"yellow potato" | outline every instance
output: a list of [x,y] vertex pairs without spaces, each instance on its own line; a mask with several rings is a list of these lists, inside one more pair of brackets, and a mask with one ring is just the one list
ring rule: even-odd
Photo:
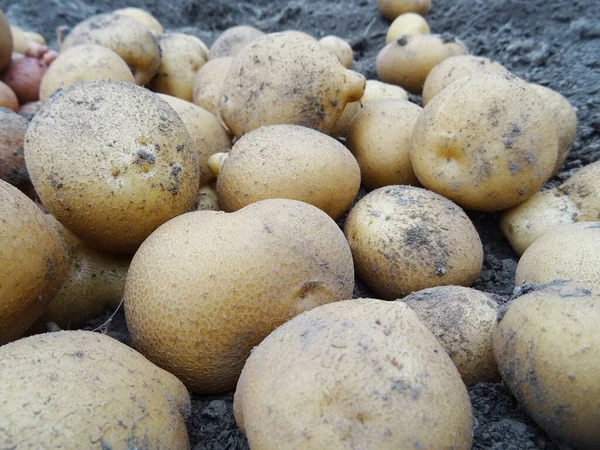
[[209,60],[225,57],[234,57],[249,43],[265,34],[261,31],[251,26],[237,26],[228,29],[221,34],[215,41],[210,48],[209,55]]
[[25,32],[26,35],[30,42],[35,42],[44,45],[46,45],[46,41],[44,37],[40,34],[35,32]]
[[347,104],[341,116],[336,123],[335,127],[331,131],[329,135],[333,137],[342,137],[346,136],[350,123],[361,109],[361,101],[354,102],[348,103]]
[[378,0],[378,8],[381,13],[386,19],[391,21],[402,14],[413,12],[423,16],[427,14],[431,7],[431,0]]
[[387,99],[409,100],[408,93],[402,87],[389,84],[374,80],[367,80],[363,96],[361,97],[360,102],[363,106],[375,101]]
[[196,105],[201,107],[208,111],[219,118],[218,102],[222,87],[226,76],[233,62],[233,57],[223,57],[210,60],[204,64],[196,74],[193,81],[193,101]]
[[0,72],[4,71],[9,64],[10,63],[13,50],[13,41],[11,29],[5,16],[0,8]]
[[388,29],[386,36],[386,45],[400,38],[404,35],[430,34],[430,29],[426,20],[419,14],[409,12],[399,15],[392,23]]
[[163,33],[163,28],[159,21],[151,14],[149,12],[139,8],[129,7],[116,10],[113,12],[114,14],[127,16],[137,21],[146,27],[153,35],[158,36]]
[[345,68],[350,69],[352,65],[353,61],[353,52],[352,48],[348,42],[336,36],[330,35],[320,38],[319,42],[324,48],[332,54],[337,57],[340,62]]
[[30,39],[24,30],[17,26],[11,25],[10,27],[12,38],[13,47],[13,51],[21,54],[25,54],[25,53],[30,41]]

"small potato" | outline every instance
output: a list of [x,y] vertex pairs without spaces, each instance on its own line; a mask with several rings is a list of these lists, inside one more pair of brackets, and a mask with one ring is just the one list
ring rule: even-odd
[[198,195],[197,204],[197,211],[220,211],[217,195],[215,190],[211,185],[207,185],[200,188]]
[[352,250],[357,274],[380,298],[392,300],[426,288],[445,285],[469,285],[479,276],[483,261],[483,249],[478,233],[465,213],[449,200],[427,190],[408,186],[390,186],[375,190],[365,196],[352,208],[345,223],[344,232]]
[[250,26],[237,26],[225,30],[215,41],[210,48],[208,59],[211,60],[224,57],[235,57],[247,44],[260,37],[266,35],[262,31]]
[[110,49],[99,45],[78,45],[61,53],[48,69],[41,81],[40,90],[40,102],[45,103],[51,95],[59,89],[63,89],[81,81],[112,80],[135,83],[134,76],[124,60]]
[[338,59],[345,68],[350,69],[352,65],[353,61],[353,51],[351,46],[344,40],[336,36],[329,35],[320,39],[319,42],[325,49],[338,58]]
[[550,176],[556,163],[557,141],[552,121],[539,96],[530,88],[529,84],[509,74],[497,73],[477,75],[457,81],[446,87],[427,104],[417,121],[413,132],[411,150],[412,167],[423,186],[448,198],[465,208],[486,211],[496,211],[506,209],[524,201],[536,193]]
[[10,65],[1,76],[1,80],[10,87],[17,96],[20,103],[24,103],[33,102],[39,100],[39,94],[41,81],[45,73],[48,66],[44,62],[37,58],[33,57],[24,57],[18,56],[12,60]]
[[376,60],[376,67],[379,78],[384,82],[401,86],[414,94],[420,95],[427,77],[431,70],[442,61],[453,56],[468,54],[466,46],[459,40],[449,35],[427,35],[402,36],[382,49],[379,53]]
[[4,108],[0,108],[0,179],[9,183],[15,186],[22,186],[29,183],[29,176],[25,164],[23,150],[25,134],[29,123],[28,120],[12,111]]
[[142,448],[146,450],[187,449],[189,444],[185,421],[190,412],[190,398],[184,386],[176,377],[157,367],[131,348],[104,334],[85,331],[62,331],[33,336],[0,347],[0,409],[3,413],[0,422],[3,431],[0,437],[0,448],[39,449],[125,449]]
[[390,185],[418,185],[418,181],[410,163],[410,148],[411,136],[414,126],[422,108],[405,100],[381,100],[366,106],[358,113],[350,124],[346,138],[346,144],[357,160],[360,167],[362,184],[367,190],[371,190]]
[[250,449],[261,450],[279,448],[288,450],[311,449],[331,449],[342,450],[365,449],[391,450],[406,449],[467,450],[471,448],[473,424],[470,402],[464,384],[445,351],[408,306],[400,302],[386,302],[370,299],[357,299],[321,306],[304,313],[278,328],[254,349],[245,365],[235,393],[234,412],[237,424],[248,439]]
[[456,366],[465,384],[470,385],[481,382],[497,381],[499,376],[492,348],[492,338],[498,312],[498,304],[490,295],[473,289],[457,286],[442,286],[415,292],[402,300],[408,304],[425,326],[433,333],[444,348]]
[[137,21],[146,27],[153,35],[158,36],[163,33],[163,28],[159,21],[151,14],[147,11],[139,8],[131,7],[126,8],[118,9],[113,12],[114,14],[127,16]]
[[570,283],[556,283],[541,286],[510,302],[496,329],[494,336],[494,353],[504,382],[527,412],[542,429],[561,444],[560,448],[575,448],[583,450],[596,450],[600,441],[600,409],[597,403],[600,398],[600,384],[598,380],[598,366],[600,359],[600,334],[597,327],[600,322],[600,296],[586,288]]
[[42,45],[46,45],[46,41],[44,37],[40,34],[35,32],[25,32],[25,34],[30,42],[34,42]]
[[41,103],[38,101],[34,102],[29,102],[24,104],[19,107],[19,114],[29,119],[30,119],[38,112],[41,107]]
[[517,266],[515,278],[515,284],[519,286],[526,283],[535,284],[541,284],[550,282],[554,280],[567,280],[577,282],[594,289],[600,290],[600,231],[600,222],[580,222],[561,226],[543,235],[531,244],[523,254]]
[[436,95],[444,88],[453,82],[470,76],[488,73],[508,73],[508,70],[501,65],[486,58],[469,55],[452,56],[444,60],[435,66],[428,75],[423,86],[422,99],[424,106]]
[[130,68],[138,85],[144,85],[150,82],[158,70],[161,59],[160,48],[154,36],[146,27],[136,20],[124,15],[110,14],[102,14],[91,17],[75,26],[61,44],[61,53],[76,45],[91,44],[101,45],[110,49],[120,56]]
[[13,41],[11,29],[5,16],[0,8],[0,72],[4,71],[9,64],[10,63],[13,50]]
[[342,216],[351,205],[360,188],[360,169],[352,154],[337,140],[311,129],[292,125],[277,125],[263,127],[245,135],[235,144],[220,169],[217,181],[218,202],[223,211],[232,212],[259,201],[271,198],[284,198],[303,201],[317,207],[336,219]]
[[392,21],[402,14],[411,12],[419,14],[423,16],[427,14],[431,7],[431,0],[378,0],[378,8],[381,13],[387,20]]
[[178,33],[166,33],[157,38],[161,51],[162,57],[158,71],[150,84],[150,89],[156,92],[176,97],[189,102],[193,101],[193,88],[194,78],[199,70],[207,61],[207,56],[204,49],[204,44],[194,36]]
[[196,105],[201,107],[208,111],[217,117],[219,117],[218,105],[220,93],[224,83],[225,78],[233,62],[233,57],[224,57],[211,60],[204,64],[196,74],[193,83],[193,101]]
[[430,34],[430,29],[428,23],[421,15],[414,13],[406,13],[400,15],[393,21],[388,30],[386,36],[386,44],[389,44],[405,35],[411,35]]
[[26,32],[18,26],[11,25],[10,28],[12,37],[13,47],[13,52],[19,53],[24,55],[25,54],[30,41],[30,37],[28,37]]
[[391,99],[404,100],[409,101],[408,93],[402,87],[385,83],[375,80],[367,80],[363,96],[360,100],[360,103],[364,106],[370,103],[378,100]]
[[18,112],[19,108],[19,102],[17,97],[13,90],[7,85],[0,80],[0,107],[9,109]]

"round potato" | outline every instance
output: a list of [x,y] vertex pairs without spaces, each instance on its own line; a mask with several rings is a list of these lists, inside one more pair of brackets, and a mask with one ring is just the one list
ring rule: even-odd
[[276,125],[263,127],[245,135],[235,144],[220,169],[217,181],[217,190],[218,202],[223,211],[232,212],[259,201],[271,198],[284,198],[302,201],[314,205],[328,214],[334,219],[341,217],[351,205],[360,188],[360,169],[354,157],[340,142],[328,136],[311,129],[292,125]]
[[149,234],[167,220],[194,208],[200,177],[195,143],[177,113],[163,100],[151,92],[133,84],[114,81],[95,81],[76,84],[62,91],[61,95],[52,97],[34,117],[27,131],[25,142],[25,158],[32,182],[43,203],[54,216],[73,233],[98,250],[121,253],[133,253]]
[[539,96],[523,81],[510,74],[497,73],[479,75],[463,79],[449,85],[429,102],[417,120],[412,136],[411,155],[412,166],[419,180],[425,187],[446,197],[465,208],[487,211],[496,211],[506,209],[524,201],[535,193],[551,175],[556,162],[557,141],[552,122]]
[[0,72],[4,71],[9,64],[11,60],[13,49],[13,41],[11,29],[5,16],[0,8]]
[[467,54],[468,50],[462,42],[452,36],[444,34],[440,35],[426,35],[416,35],[402,36],[382,49],[379,53],[376,60],[376,68],[379,78],[384,82],[398,85],[415,94],[420,95],[427,76],[436,65],[442,61],[453,56]]
[[350,250],[338,225],[323,212],[308,204],[291,200],[275,199],[255,203],[235,213],[201,211],[182,215],[164,224],[145,241],[133,259],[126,281],[125,310],[128,328],[136,348],[154,362],[177,376],[194,392],[203,393],[227,392],[233,389],[250,351],[278,326],[301,312],[326,303],[350,298],[353,292],[354,274]]
[[127,16],[137,21],[146,27],[153,35],[158,36],[163,33],[163,28],[159,21],[151,14],[147,11],[139,8],[131,7],[126,8],[118,9],[113,12],[114,14]]
[[284,32],[266,35],[255,40],[242,50],[235,59],[225,79],[219,103],[220,116],[231,131],[238,137],[261,126],[280,124],[293,124],[315,129],[327,134],[333,130],[347,103],[359,100],[364,90],[365,80],[362,75],[344,68],[337,59],[321,46],[315,39],[296,32]]
[[[57,293],[65,277],[65,253],[58,240],[46,223],[42,211],[25,194],[0,179],[0,345],[18,338],[42,313],[44,309]],[[1,410],[6,413],[5,408]]]
[[359,112],[350,124],[346,138],[347,146],[356,158],[360,167],[362,184],[366,189],[371,190],[390,185],[417,185],[418,181],[411,166],[410,157],[410,142],[413,129],[422,108],[405,100],[381,100],[366,106]]
[[26,35],[30,42],[34,42],[42,45],[46,45],[46,41],[44,37],[40,34],[36,32],[25,32]]
[[461,55],[448,58],[436,65],[428,74],[423,87],[422,97],[423,105],[425,105],[444,88],[453,82],[470,76],[488,73],[508,73],[507,69],[498,63],[483,57],[468,55]]
[[498,304],[490,295],[473,289],[459,286],[442,286],[415,292],[402,300],[410,306],[425,326],[433,333],[444,348],[456,366],[465,384],[470,385],[481,382],[497,381],[499,376],[492,348],[492,338],[498,312]]
[[224,31],[215,41],[210,48],[209,55],[209,60],[225,57],[235,57],[247,44],[260,37],[266,35],[262,31],[250,26],[235,26]]
[[431,0],[378,0],[378,8],[381,13],[387,20],[392,21],[402,14],[411,12],[419,14],[423,16],[427,14],[431,7]]
[[201,107],[208,111],[219,118],[219,111],[218,106],[219,98],[224,82],[226,76],[233,62],[233,57],[223,57],[211,60],[204,64],[196,74],[193,83],[193,101],[196,105]]
[[483,261],[483,249],[478,233],[465,213],[450,201],[430,191],[410,186],[391,186],[378,189],[366,195],[352,208],[343,228],[353,254],[357,274],[380,298],[392,300],[426,288],[444,285],[469,285],[479,276]]
[[234,398],[234,411],[237,422],[254,450],[273,449],[275,444],[284,449],[407,449],[411,448],[467,450],[471,448],[473,422],[469,398],[457,371],[441,346],[408,306],[400,302],[392,303],[369,299],[359,299],[340,302],[319,307],[305,313],[278,328],[253,351],[244,367]]
[[4,82],[0,81],[0,108],[6,108],[18,113],[19,107],[19,102],[17,97],[13,90],[7,85]]
[[548,286],[543,286],[512,301],[497,326],[494,338],[494,351],[500,372],[505,383],[528,413],[546,433],[565,446],[586,450],[596,450],[600,441],[600,409],[597,402],[600,397],[600,384],[598,380],[598,362],[600,358],[600,334],[597,327],[600,322],[600,296],[582,287],[568,283],[554,283]]
[[29,45],[30,39],[27,34],[24,30],[17,26],[11,25],[10,27],[12,38],[13,48],[13,52],[19,53],[23,55],[25,54],[27,49]]
[[43,104],[56,91],[82,81],[111,80],[134,83],[136,82],[131,71],[123,59],[118,55],[108,48],[98,45],[78,45],[61,53],[48,69],[41,80],[40,91],[40,100]]
[[385,83],[375,80],[367,80],[364,93],[359,102],[364,106],[375,101],[387,99],[409,100],[408,94],[405,89],[394,85]]
[[24,139],[29,122],[25,118],[14,112],[5,108],[0,108],[0,179],[16,186],[20,186],[29,183],[29,177],[25,162],[23,153]]
[[421,15],[414,13],[405,13],[398,16],[392,23],[388,29],[386,36],[386,44],[389,44],[405,35],[409,35],[430,34],[430,29],[428,23]]
[[320,38],[319,42],[324,48],[332,54],[337,57],[340,62],[345,68],[350,69],[352,65],[353,61],[353,51],[351,46],[344,40],[336,36],[330,35]]
[[109,448],[113,449],[140,448],[151,450],[189,448],[185,419],[191,411],[189,395],[180,381],[170,374],[152,364],[131,348],[103,334],[84,331],[64,331],[28,337],[0,348],[0,407],[5,418],[0,443],[1,448]]
[[136,20],[124,15],[114,14],[102,14],[91,17],[74,27],[62,43],[61,50],[63,52],[74,46],[86,44],[95,44],[109,48],[122,58],[130,68],[138,85],[144,85],[150,82],[159,68],[161,57],[160,48],[154,36],[146,27]]

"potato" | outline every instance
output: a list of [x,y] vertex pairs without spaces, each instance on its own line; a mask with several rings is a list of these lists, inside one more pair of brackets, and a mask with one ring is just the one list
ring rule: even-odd
[[360,100],[360,103],[364,106],[375,101],[387,99],[409,100],[408,93],[401,87],[385,83],[375,80],[367,80],[363,96]]
[[175,216],[193,209],[199,185],[199,172],[196,145],[179,116],[165,101],[149,91],[134,84],[104,80],[76,84],[62,91],[61,95],[52,97],[34,117],[27,131],[25,142],[25,158],[32,182],[43,203],[62,224],[92,247],[102,251],[130,254],[160,225]]
[[358,113],[350,124],[346,138],[346,144],[357,160],[360,167],[362,184],[367,190],[371,190],[390,185],[402,185],[406,184],[417,185],[418,181],[411,166],[410,159],[410,140],[414,125],[422,109],[418,106],[405,100],[381,100],[366,106]]
[[118,55],[108,48],[98,45],[78,45],[61,53],[46,72],[41,81],[40,90],[40,100],[43,104],[57,89],[63,89],[81,81],[112,80],[135,83],[135,80],[131,71],[123,59]]
[[220,211],[217,195],[215,189],[211,185],[207,185],[200,188],[198,195],[197,204],[197,211]]
[[207,55],[204,49],[204,45],[199,39],[194,36],[178,33],[168,33],[157,37],[161,50],[162,59],[158,71],[150,84],[150,89],[156,92],[173,96],[187,101],[192,102],[193,98],[193,86],[194,78],[199,69],[207,62]]
[[228,152],[232,145],[231,139],[228,134],[218,120],[210,113],[202,108],[184,100],[166,95],[159,94],[159,96],[168,103],[178,114],[183,121],[190,135],[196,143],[197,157],[200,169],[200,186],[203,186],[215,178],[208,166],[208,160],[210,156],[216,153]]
[[76,45],[93,44],[99,45],[109,48],[122,58],[130,68],[138,85],[144,85],[150,82],[159,68],[161,57],[159,45],[154,36],[146,27],[136,20],[124,15],[116,14],[103,14],[93,16],[75,26],[61,44],[61,53]]
[[25,54],[30,41],[30,37],[28,37],[26,32],[18,26],[11,25],[10,28],[12,37],[13,47],[13,52],[19,53],[24,55]]
[[0,108],[6,108],[18,113],[19,107],[19,102],[17,97],[13,90],[7,85],[0,80]]
[[253,351],[244,367],[234,398],[234,413],[238,424],[247,437],[252,450],[281,448],[290,449],[445,449],[471,449],[473,422],[469,398],[459,375],[442,347],[408,307],[400,302],[389,303],[368,298],[339,302],[319,307],[305,313],[278,328]]
[[331,131],[329,135],[333,137],[345,137],[347,133],[348,128],[351,122],[357,114],[361,109],[361,101],[357,101],[355,102],[347,103],[342,114],[336,123],[335,127]]
[[193,83],[193,101],[196,105],[201,107],[208,111],[217,117],[219,117],[218,103],[221,90],[226,76],[233,62],[233,57],[224,57],[211,60],[204,64],[196,74]]
[[419,14],[409,12],[399,15],[392,23],[388,29],[386,36],[386,44],[389,44],[405,35],[409,35],[430,34],[430,29],[426,20]]
[[258,202],[234,213],[202,211],[185,214],[164,224],[145,241],[133,259],[127,278],[125,293],[125,310],[128,328],[136,348],[152,361],[174,374],[194,392],[203,393],[227,392],[233,389],[250,351],[278,326],[301,312],[326,303],[350,298],[353,292],[354,274],[351,254],[340,228],[325,213],[308,204],[290,200],[277,199]]
[[0,348],[0,407],[3,412],[0,422],[3,432],[0,436],[0,448],[108,448],[113,449],[140,448],[157,450],[162,449],[190,449],[185,421],[191,410],[189,395],[180,381],[170,374],[152,364],[131,348],[103,334],[84,331],[63,331],[28,337]]
[[[57,293],[65,276],[65,253],[57,238],[46,224],[42,211],[26,195],[0,179],[0,345],[18,338],[42,313],[44,309]],[[6,408],[1,408],[6,418]],[[0,440],[0,447],[6,447]]]
[[47,66],[44,62],[37,58],[33,57],[21,57],[20,54],[17,58],[13,58],[9,66],[1,76],[1,80],[10,87],[17,96],[20,103],[27,103],[39,100],[39,93],[41,81],[45,73]]
[[337,57],[340,62],[345,68],[350,69],[352,65],[353,61],[353,51],[351,46],[344,40],[336,36],[330,35],[320,38],[319,42],[325,49],[333,55]]
[[19,107],[19,114],[29,119],[30,119],[38,112],[41,107],[41,103],[38,101],[34,102],[29,102],[24,104]]
[[344,230],[352,251],[357,274],[380,298],[392,300],[429,287],[448,285],[469,285],[480,275],[483,259],[483,249],[478,233],[465,213],[450,201],[432,192],[409,186],[390,186],[375,190],[363,197],[352,209],[345,223]]
[[209,55],[209,60],[225,57],[235,57],[247,44],[260,37],[266,35],[262,31],[250,26],[235,26],[224,31],[215,41],[210,48]]
[[34,42],[42,45],[46,45],[46,41],[44,37],[40,34],[36,32],[25,32],[25,34],[30,42]]
[[415,292],[402,300],[408,304],[425,326],[433,333],[444,348],[456,366],[465,384],[470,385],[481,382],[497,381],[499,376],[492,348],[492,338],[498,312],[498,305],[491,295],[473,289],[457,286],[442,286]]
[[510,74],[494,73],[465,78],[449,85],[429,102],[417,120],[412,136],[411,155],[412,166],[419,180],[425,187],[446,197],[465,208],[487,211],[496,211],[506,209],[524,201],[538,191],[553,171],[557,153],[557,142],[551,119],[545,109],[540,97],[523,81]]
[[558,138],[558,157],[553,173],[557,173],[564,163],[572,147],[576,135],[577,123],[577,117],[575,108],[569,102],[566,98],[559,93],[549,88],[540,85],[530,84],[533,89],[542,99],[545,103],[547,110],[551,115],[554,123]]
[[534,284],[541,284],[550,282],[554,280],[568,280],[578,282],[593,289],[600,289],[600,279],[597,275],[600,271],[600,222],[580,222],[561,226],[543,235],[532,243],[523,254],[517,266],[515,281],[517,286],[527,283]]
[[232,212],[259,201],[271,198],[283,198],[303,201],[319,208],[335,219],[341,217],[351,205],[360,188],[360,169],[354,157],[342,144],[330,137],[311,129],[292,125],[277,125],[263,127],[245,135],[235,144],[220,169],[217,181],[217,190],[218,202],[223,211]]
[[507,69],[498,63],[483,57],[468,55],[461,55],[448,58],[436,65],[428,74],[423,87],[422,98],[424,106],[444,88],[453,82],[470,76],[488,73],[508,73]]
[[5,16],[0,8],[0,72],[4,71],[9,64],[10,63],[13,50],[13,42],[11,29]]
[[500,372],[505,383],[528,413],[546,433],[562,444],[584,450],[597,449],[600,441],[600,409],[597,402],[600,397],[600,384],[598,380],[598,362],[600,358],[600,334],[597,327],[600,322],[600,297],[597,293],[570,283],[555,283],[535,289],[512,301],[497,326],[494,336],[494,351]]
[[365,81],[363,75],[344,69],[338,60],[313,39],[296,32],[286,32],[266,35],[255,40],[242,50],[235,59],[225,79],[219,103],[220,116],[231,131],[238,137],[261,126],[280,124],[293,124],[315,129],[328,134],[333,130],[347,103],[359,100],[364,91]]
[[163,28],[159,21],[151,14],[147,11],[143,9],[132,7],[117,9],[112,13],[119,15],[127,16],[137,21],[146,27],[153,35],[158,36],[163,33]]
[[381,13],[387,20],[392,21],[402,14],[413,12],[423,16],[427,14],[431,7],[431,0],[378,0],[378,8]]
[[29,123],[26,119],[12,111],[4,108],[0,108],[0,179],[9,183],[15,186],[20,186],[29,183],[29,176],[26,167],[23,152],[24,138]]

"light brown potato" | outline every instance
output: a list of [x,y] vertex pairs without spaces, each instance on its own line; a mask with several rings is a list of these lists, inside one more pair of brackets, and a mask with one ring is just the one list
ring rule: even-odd
[[223,211],[232,212],[259,201],[271,198],[283,198],[302,201],[317,207],[335,219],[341,217],[351,205],[360,188],[360,169],[354,157],[340,142],[328,136],[311,129],[292,125],[277,125],[263,127],[245,135],[236,143],[220,168],[217,180],[217,190],[218,202]]
[[206,63],[207,59],[203,43],[197,38],[193,36],[179,33],[167,33],[157,37],[160,47],[162,56],[159,68],[149,87],[156,92],[176,97],[189,102],[193,101],[193,86],[194,78],[201,67]]
[[9,109],[15,112],[19,111],[19,102],[17,97],[13,90],[7,85],[0,80],[0,107]]
[[11,60],[13,49],[13,41],[11,29],[5,16],[0,8],[0,72],[4,71],[9,64]]
[[233,62],[233,57],[224,57],[211,60],[204,64],[196,74],[193,83],[193,102],[211,113],[219,118],[219,113],[218,104],[221,91],[226,76]]
[[[0,345],[18,338],[42,313],[44,309],[54,297],[60,287],[65,275],[65,253],[58,240],[46,223],[42,211],[26,195],[0,179]],[[5,408],[2,407],[3,417],[7,417]]]
[[347,103],[359,100],[364,90],[365,80],[362,75],[344,68],[335,57],[328,52],[314,39],[295,32],[285,32],[266,35],[255,40],[242,50],[235,59],[225,79],[219,103],[220,116],[231,131],[238,137],[261,126],[280,124],[291,124],[303,126],[328,134],[333,130]]
[[173,449],[190,449],[185,421],[191,410],[189,395],[182,383],[172,375],[157,367],[131,348],[104,334],[84,331],[63,331],[28,337],[0,348],[0,408],[3,412],[0,423],[4,432],[0,436],[0,448],[109,448],[113,449],[142,448],[150,450]]
[[40,91],[40,102],[45,103],[56,90],[65,88],[81,81],[112,80],[135,83],[134,76],[124,60],[110,49],[99,45],[78,45],[61,53],[48,69],[41,80]]
[[428,74],[423,87],[422,97],[423,105],[425,105],[444,88],[455,81],[471,76],[488,73],[508,73],[507,69],[498,63],[485,58],[471,55],[461,55],[448,58],[436,65]]
[[538,95],[523,81],[510,74],[480,74],[450,84],[429,102],[417,120],[412,136],[411,155],[412,166],[419,180],[425,187],[446,197],[465,208],[487,211],[496,211],[506,209],[524,201],[536,193],[553,172],[557,153],[557,142],[551,119]]
[[105,80],[75,84],[49,100],[33,119],[27,131],[25,143],[25,158],[32,182],[43,203],[61,223],[91,246],[103,251],[131,254],[160,225],[173,217],[193,209],[199,185],[199,171],[196,147],[182,120],[169,104],[151,92],[134,84]]
[[41,103],[38,101],[34,102],[29,102],[24,104],[19,107],[19,111],[18,111],[20,115],[23,115],[28,118],[32,118],[39,110],[41,107]]
[[353,52],[352,48],[348,42],[336,36],[330,35],[320,38],[319,42],[324,48],[332,54],[337,57],[340,62],[345,68],[350,69],[352,65],[353,61]]
[[209,60],[225,57],[235,57],[247,44],[260,37],[266,35],[262,31],[250,26],[235,26],[224,31],[215,41],[210,48],[209,55]]
[[419,14],[423,16],[427,14],[431,7],[431,0],[378,0],[378,8],[381,13],[387,20],[392,21],[397,17],[403,14],[411,12]]
[[61,44],[61,53],[76,45],[91,44],[99,45],[109,48],[122,58],[130,68],[138,85],[144,85],[150,82],[158,70],[161,60],[160,47],[154,36],[146,27],[136,20],[124,15],[110,14],[102,14],[91,17],[75,26]]
[[491,295],[469,288],[458,286],[441,286],[416,292],[404,298],[403,301],[411,307],[421,321],[436,337],[451,358],[466,385],[470,385],[481,382],[497,381],[499,376],[492,348],[492,338],[498,312],[498,305]]
[[526,283],[535,284],[549,283],[554,280],[567,280],[577,282],[594,289],[600,290],[600,231],[600,222],[582,222],[561,226],[544,234],[530,245],[524,253],[518,263],[515,278],[515,284],[519,286]]
[[386,302],[370,299],[359,299],[334,303],[316,308],[293,319],[276,330],[254,349],[243,370],[234,398],[234,412],[238,425],[247,437],[251,448],[257,450],[281,448],[290,449],[409,449],[467,450],[471,448],[473,423],[471,408],[467,392],[454,366],[441,346],[408,306],[400,302]]
[[383,82],[398,85],[415,94],[420,95],[427,77],[431,70],[442,61],[453,56],[469,54],[463,42],[450,35],[431,35],[422,35],[402,36],[382,49],[379,53],[376,60],[376,68],[378,76]]
[[494,351],[500,372],[505,383],[528,413],[543,430],[560,443],[569,448],[575,447],[582,450],[596,450],[600,441],[600,411],[598,404],[600,389],[597,370],[600,359],[600,334],[597,327],[600,322],[600,296],[586,288],[570,283],[555,283],[548,286],[542,286],[512,301],[497,326],[494,338]]
[[218,200],[215,188],[214,189],[211,185],[207,185],[200,188],[198,195],[196,211],[220,211]]
[[399,15],[392,23],[388,29],[386,36],[386,44],[389,44],[405,35],[411,35],[430,34],[430,28],[426,20],[419,14],[409,12]]
[[9,183],[15,186],[21,186],[29,183],[29,177],[24,158],[23,150],[25,134],[29,123],[25,118],[8,109],[0,108],[0,179]]
[[384,299],[392,300],[426,288],[445,285],[469,285],[480,275],[483,259],[483,249],[478,233],[465,213],[449,200],[427,190],[409,186],[390,186],[375,190],[365,196],[352,208],[345,223],[344,232],[352,250],[357,274],[377,295]]
[[159,21],[151,14],[147,11],[139,8],[131,7],[126,8],[118,9],[113,12],[114,14],[127,16],[137,21],[146,27],[153,35],[158,36],[163,34],[163,28]]
[[13,52],[19,53],[24,55],[26,51],[30,41],[30,39],[27,34],[24,30],[17,26],[11,25],[10,28],[12,37],[13,47]]
[[362,184],[367,190],[371,190],[390,185],[418,185],[418,181],[410,163],[410,144],[412,131],[422,108],[405,100],[381,100],[366,106],[358,113],[350,124],[346,138],[346,144],[357,160],[360,167]]
[[374,80],[367,80],[364,93],[359,102],[364,106],[375,101],[387,99],[409,100],[408,93],[402,87],[389,84]]
[[149,359],[177,376],[194,392],[203,393],[227,392],[233,389],[250,351],[278,326],[300,313],[326,303],[350,298],[353,290],[354,272],[350,250],[338,225],[323,212],[308,204],[290,200],[277,199],[258,202],[234,213],[202,211],[182,215],[164,224],[145,241],[133,259],[127,278],[125,296],[125,310],[128,327],[135,345]]

